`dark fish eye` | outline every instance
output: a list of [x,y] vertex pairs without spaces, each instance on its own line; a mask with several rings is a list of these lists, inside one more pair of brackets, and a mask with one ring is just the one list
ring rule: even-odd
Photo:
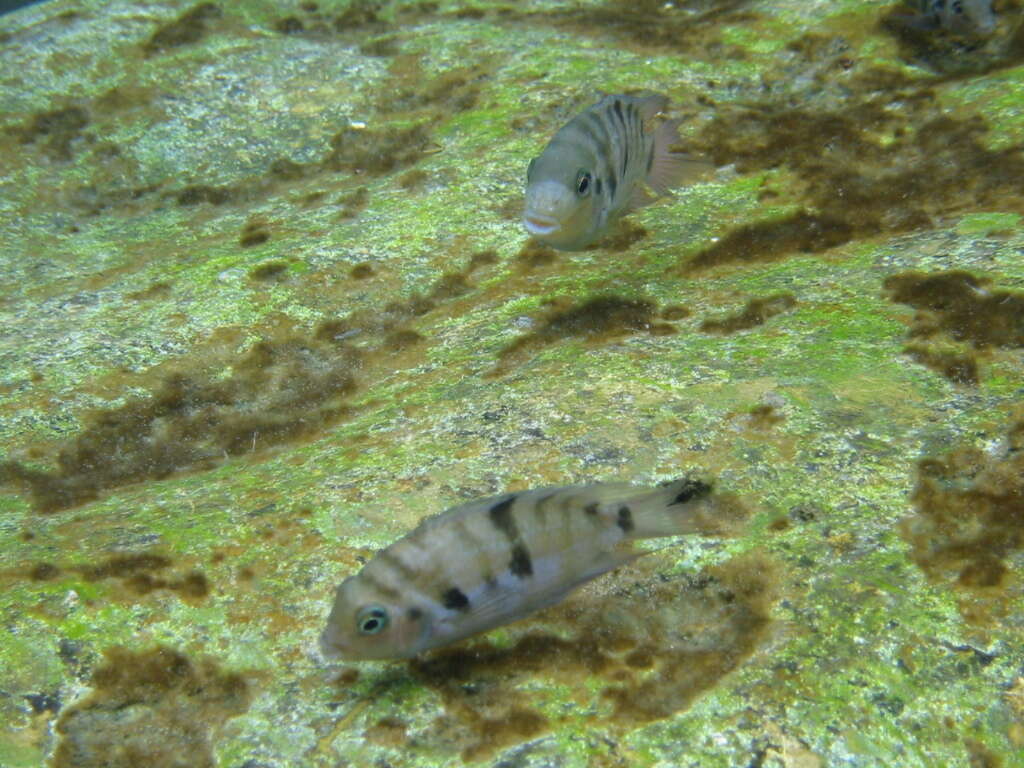
[[357,625],[360,633],[366,635],[371,635],[379,633],[387,627],[389,622],[389,618],[386,609],[379,605],[368,605],[359,610],[356,617]]
[[952,4],[952,10],[957,14],[963,14],[963,7],[962,0],[955,0]]
[[587,195],[589,193],[591,180],[591,173],[582,170],[578,173],[577,180],[577,194],[582,197]]

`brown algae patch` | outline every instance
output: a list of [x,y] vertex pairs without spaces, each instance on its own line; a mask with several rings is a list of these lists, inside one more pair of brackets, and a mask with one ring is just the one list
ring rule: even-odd
[[[660,311],[655,303],[643,298],[627,298],[604,294],[577,302],[567,298],[548,299],[544,304],[546,312],[535,321],[537,328],[517,339],[500,352],[497,365],[484,375],[490,378],[506,375],[512,367],[523,364],[544,348],[574,338],[589,345],[599,345],[640,333],[656,336],[674,335],[678,330],[670,323],[690,317],[691,312],[686,308],[675,304]],[[796,306],[796,299],[791,294],[777,294],[768,297],[752,299],[740,313],[725,318],[705,320],[699,328],[702,332],[714,334],[725,334],[751,329],[764,324],[767,320]],[[524,252],[536,248],[542,254],[551,250],[541,246],[528,245]]]
[[[410,668],[422,683],[440,693],[446,710],[420,738],[426,747],[458,751],[465,761],[487,759],[501,750],[539,735],[551,727],[550,721],[532,704],[537,692],[528,695],[519,687],[543,677],[570,688],[569,699],[583,712],[598,711],[587,718],[605,723],[613,732],[624,733],[644,723],[670,716],[684,709],[755,653],[769,635],[771,609],[780,590],[777,564],[760,554],[747,554],[693,576],[666,578],[638,575],[635,567],[624,568],[609,578],[618,580],[605,596],[595,598],[589,590],[540,616],[570,631],[566,637],[532,629],[506,649],[481,639],[410,662]],[[599,694],[589,682],[600,680]]]
[[741,47],[723,44],[718,33],[720,28],[755,21],[761,16],[745,9],[750,0],[720,0],[710,3],[700,3],[700,9],[685,8],[683,3],[667,3],[660,0],[607,0],[603,3],[562,10],[524,14],[524,20],[534,24],[553,24],[569,32],[629,47],[634,50],[678,53],[703,60],[715,60],[725,57],[741,61],[747,54]]
[[977,352],[992,348],[1018,348],[1024,345],[1024,293],[989,289],[990,281],[963,271],[950,271],[934,273],[908,272],[886,278],[884,285],[891,301],[908,305],[916,310],[908,335],[910,339],[903,350],[913,358],[956,383],[976,385],[979,380]]
[[803,209],[793,214],[774,220],[754,223],[742,226],[724,236],[714,245],[701,251],[686,264],[685,272],[694,273],[722,264],[772,260],[793,253],[818,253],[845,243],[853,238],[855,231],[850,225],[841,219],[825,215],[811,214]]
[[582,340],[590,344],[599,344],[640,332],[658,334],[675,333],[674,326],[656,321],[656,304],[645,299],[630,299],[614,296],[598,296],[577,304],[568,299],[552,299],[547,302],[548,312],[540,321],[540,327],[516,340],[500,353],[499,362],[486,376],[493,377],[504,375],[512,365],[520,364],[541,349],[564,340],[573,338]]
[[211,22],[222,17],[222,13],[219,7],[212,3],[202,3],[192,7],[173,21],[158,28],[143,46],[143,51],[147,57],[185,46],[193,45],[201,41],[210,31]]
[[369,193],[366,187],[364,186],[346,194],[339,198],[338,203],[341,207],[339,214],[339,218],[345,220],[354,219],[358,217],[363,210],[367,207],[369,200]]
[[252,269],[249,273],[249,278],[254,281],[264,283],[282,282],[287,278],[288,274],[289,264],[283,261],[271,261],[262,264]]
[[764,298],[756,298],[749,301],[741,312],[737,314],[717,319],[705,319],[700,326],[700,330],[706,333],[724,335],[751,329],[764,324],[770,318],[787,311],[796,306],[796,299],[790,294],[777,294]]
[[[466,271],[444,273],[425,292],[375,308],[325,320],[308,330],[286,316],[272,316],[259,332],[262,339],[240,353],[241,328],[222,328],[189,356],[163,363],[142,375],[150,395],[133,395],[119,408],[96,410],[83,416],[84,427],[77,437],[58,448],[25,446],[32,462],[9,460],[0,462],[0,483],[27,491],[37,512],[53,512],[94,500],[104,491],[133,483],[160,479],[183,472],[207,470],[235,456],[258,456],[275,446],[313,438],[351,415],[350,397],[380,378],[417,364],[429,339],[407,324],[470,291],[469,273],[493,258],[488,251],[475,256]],[[249,277],[258,282],[276,282],[288,275],[286,262],[270,262],[255,268]],[[139,379],[128,376],[104,389],[104,396],[116,395],[121,388],[141,386]],[[356,279],[373,275],[357,266]]]
[[269,229],[265,223],[258,219],[250,219],[246,224],[243,229],[239,239],[239,245],[244,248],[248,248],[260,245],[266,243],[270,238],[270,233]]
[[60,738],[52,764],[53,768],[176,768],[187,765],[196,768],[213,768],[215,764],[210,738],[227,719],[245,713],[250,703],[250,686],[241,674],[221,671],[213,660],[194,661],[177,651],[163,646],[140,652],[115,646],[105,651],[105,662],[94,671],[90,683],[94,690],[83,700],[65,709],[57,722],[56,731]]
[[58,566],[48,562],[40,562],[28,569],[27,576],[34,581],[51,581],[59,578],[65,573],[74,573],[89,582],[114,581],[132,599],[160,590],[171,591],[188,600],[201,600],[209,595],[210,585],[206,576],[200,570],[192,569],[182,572],[168,572],[174,562],[164,555],[153,553],[115,555],[98,562],[89,564]]
[[948,114],[928,87],[889,73],[882,81],[868,73],[846,84],[852,93],[847,107],[795,108],[780,100],[747,106],[715,105],[715,116],[688,143],[693,150],[711,158],[718,165],[734,164],[742,175],[784,168],[794,175],[777,204],[792,204],[795,210],[770,220],[751,223],[724,234],[717,243],[685,259],[680,271],[687,276],[727,264],[746,264],[784,258],[798,252],[819,253],[856,239],[932,227],[937,218],[968,209],[1024,210],[1024,198],[1018,180],[1024,172],[1024,156],[1019,145],[994,150],[987,147],[988,124],[981,116],[959,117]]
[[903,522],[901,532],[912,548],[911,557],[931,578],[950,582],[981,595],[999,596],[1006,585],[1009,573],[1006,558],[1024,548],[1024,421],[1011,427],[1004,451],[995,456],[974,448],[960,448],[940,457],[924,459],[919,465],[917,483],[912,498],[917,513]]
[[1024,293],[1001,290],[990,291],[987,287],[991,282],[962,271],[934,273],[909,272],[887,278],[884,285],[892,301],[909,305],[918,310],[911,335],[918,338],[944,332],[957,341],[967,342],[980,349],[988,346],[1007,347],[1024,347]]
[[0,465],[0,480],[28,490],[37,510],[48,513],[95,499],[101,491],[144,480],[159,479],[183,471],[211,468],[225,459],[315,434],[347,415],[346,398],[356,390],[355,373],[360,366],[361,353],[345,344],[314,338],[284,322],[261,341],[234,359],[221,359],[219,366],[203,367],[210,360],[196,361],[193,367],[166,365],[150,396],[133,397],[122,407],[94,412],[77,438],[59,451],[52,470],[39,470],[11,460]]
[[74,149],[81,144],[84,137],[84,131],[90,123],[90,117],[86,110],[78,106],[68,106],[63,108],[37,113],[21,129],[8,129],[8,133],[12,135],[21,146],[36,146],[46,157],[53,161],[66,162],[72,159]]

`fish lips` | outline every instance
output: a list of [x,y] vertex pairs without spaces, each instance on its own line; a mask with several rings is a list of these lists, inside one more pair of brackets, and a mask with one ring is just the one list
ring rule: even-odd
[[542,215],[537,213],[527,212],[523,217],[523,225],[527,232],[536,237],[544,237],[555,233],[559,230],[561,226],[560,222],[552,217]]

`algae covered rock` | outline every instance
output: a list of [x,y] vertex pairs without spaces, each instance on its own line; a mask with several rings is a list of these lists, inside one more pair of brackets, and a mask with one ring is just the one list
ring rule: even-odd
[[[1024,748],[1021,446],[1024,432],[1024,236],[1021,3],[997,3],[998,26],[980,38],[901,27],[896,3],[717,0],[505,3],[480,0],[196,3],[52,0],[0,17],[0,504],[5,641],[0,644],[0,765],[451,766],[1014,765]],[[471,499],[532,487],[608,481],[657,484],[698,470],[750,506],[748,530],[729,541],[684,537],[596,581],[540,615],[408,662],[328,665],[316,649],[335,584],[426,516]],[[631,214],[591,249],[566,254],[529,242],[519,223],[527,161],[597,93],[664,92],[681,122],[680,149],[714,162],[712,177]]]

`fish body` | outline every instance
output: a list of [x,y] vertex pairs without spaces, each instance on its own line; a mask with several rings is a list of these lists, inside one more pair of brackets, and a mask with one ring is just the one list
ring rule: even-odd
[[608,95],[572,119],[556,133],[540,156],[533,159],[528,166],[524,226],[528,232],[547,244],[562,250],[579,250],[601,236],[615,218],[630,209],[653,201],[645,186],[662,196],[686,180],[697,178],[709,169],[707,164],[670,151],[671,145],[678,141],[678,121],[666,121],[654,127],[653,118],[668,106],[668,98],[659,94],[650,93],[638,95]]
[[969,36],[990,34],[995,30],[997,19],[993,7],[992,0],[915,0],[914,5],[918,11],[918,15],[910,17],[906,20],[909,25],[922,30],[941,28],[953,34]]
[[424,520],[417,528],[376,555],[361,571],[340,583],[320,644],[325,657],[355,660],[407,658],[518,619],[560,601],[576,587],[643,554],[632,547],[634,540],[687,533],[726,534],[735,522],[735,508],[721,502],[706,483],[685,479],[657,488],[642,488],[624,483],[546,488],[506,494],[461,505]]

